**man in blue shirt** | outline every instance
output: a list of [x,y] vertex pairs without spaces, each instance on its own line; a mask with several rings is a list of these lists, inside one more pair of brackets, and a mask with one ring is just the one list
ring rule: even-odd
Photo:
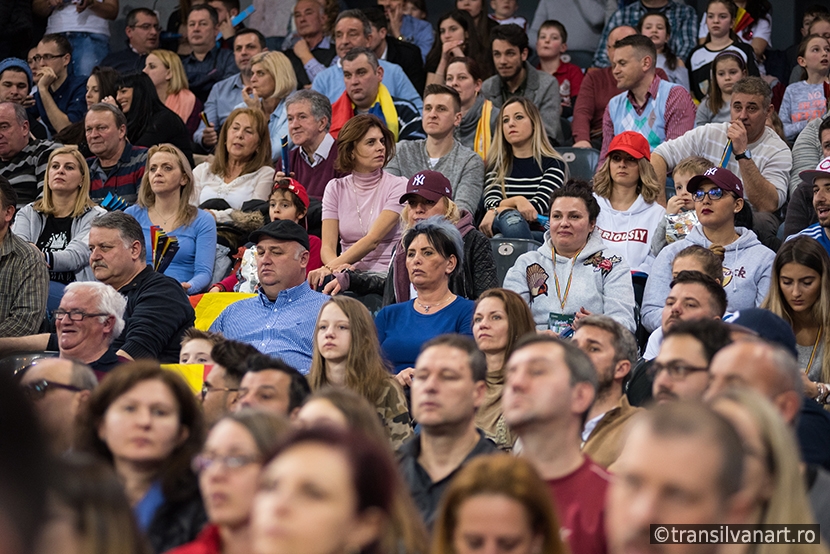
[[811,225],[797,234],[790,236],[788,240],[800,235],[806,235],[816,240],[830,253],[830,238],[828,238],[828,228],[830,228],[830,157],[825,157],[818,165],[815,170],[802,171],[799,175],[803,182],[812,184],[813,194],[813,206],[818,217],[818,223]]
[[307,232],[297,224],[289,220],[276,220],[251,234],[250,239],[257,244],[257,270],[260,286],[257,296],[236,302],[227,307],[212,324],[210,330],[222,333],[226,338],[250,344],[265,354],[282,358],[287,363],[306,375],[310,369],[315,325],[319,311],[329,296],[311,290],[306,280],[306,269],[309,259],[309,241]]
[[205,4],[197,4],[190,9],[187,20],[187,38],[193,53],[181,59],[187,76],[191,91],[204,103],[207,99],[211,89],[218,82],[234,74],[236,70],[233,53],[227,49],[221,49],[215,44],[219,30],[219,20],[217,11],[212,6]]
[[384,9],[389,22],[389,32],[392,39],[404,41],[415,45],[420,49],[423,62],[433,45],[435,39],[432,27],[427,21],[415,18],[410,15],[404,14],[404,0],[378,0],[378,5]]
[[72,57],[72,47],[67,38],[59,34],[46,34],[37,46],[37,53],[34,57],[36,66],[35,80],[39,90],[34,94],[37,112],[51,135],[53,135],[73,123],[82,119],[86,110],[86,76],[75,76],[68,73]]

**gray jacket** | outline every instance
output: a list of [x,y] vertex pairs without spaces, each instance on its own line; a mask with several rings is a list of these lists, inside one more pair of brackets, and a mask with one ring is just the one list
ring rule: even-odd
[[[556,78],[533,67],[525,61],[524,65],[527,72],[527,82],[524,96],[532,100],[539,110],[548,136],[555,138],[561,145],[564,140],[560,122],[561,106],[561,99],[559,91],[559,84]],[[497,73],[483,82],[481,90],[481,94],[493,103],[495,107],[501,109],[504,103],[502,96],[502,80]]]
[[[88,238],[92,221],[107,211],[99,206],[87,208],[80,217],[74,218],[71,229],[72,237],[65,250],[53,253],[53,264],[49,271],[58,272],[75,272],[76,281],[96,281],[89,264],[89,251]],[[19,210],[16,215],[12,230],[20,238],[31,243],[36,243],[45,226],[47,217],[46,215],[35,210],[31,202]]]

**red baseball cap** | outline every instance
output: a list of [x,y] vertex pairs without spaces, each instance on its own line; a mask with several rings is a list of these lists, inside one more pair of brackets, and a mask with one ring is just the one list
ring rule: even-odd
[[301,201],[307,210],[309,207],[309,197],[304,186],[293,178],[287,177],[275,182],[272,189],[272,193],[279,189],[285,189],[295,194]]
[[642,134],[632,131],[624,131],[613,138],[609,146],[608,151],[610,153],[614,151],[622,151],[632,156],[636,159],[646,158],[649,162],[651,149],[649,143]]

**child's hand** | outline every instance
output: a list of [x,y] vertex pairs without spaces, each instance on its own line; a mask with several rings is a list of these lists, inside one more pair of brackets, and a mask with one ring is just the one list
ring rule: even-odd
[[681,210],[690,208],[693,201],[689,198],[686,198],[682,196],[674,196],[667,201],[666,213],[672,215],[679,213]]

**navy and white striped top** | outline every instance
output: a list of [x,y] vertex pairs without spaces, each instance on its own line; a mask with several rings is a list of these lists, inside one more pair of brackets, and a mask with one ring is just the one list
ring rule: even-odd
[[533,157],[528,158],[514,158],[511,173],[505,180],[505,196],[502,191],[501,183],[496,182],[496,171],[489,171],[485,177],[485,186],[484,203],[486,209],[496,208],[502,200],[517,196],[524,196],[533,206],[539,214],[546,215],[550,212],[550,195],[564,184],[565,174],[565,163],[562,159],[543,157],[541,169]]

